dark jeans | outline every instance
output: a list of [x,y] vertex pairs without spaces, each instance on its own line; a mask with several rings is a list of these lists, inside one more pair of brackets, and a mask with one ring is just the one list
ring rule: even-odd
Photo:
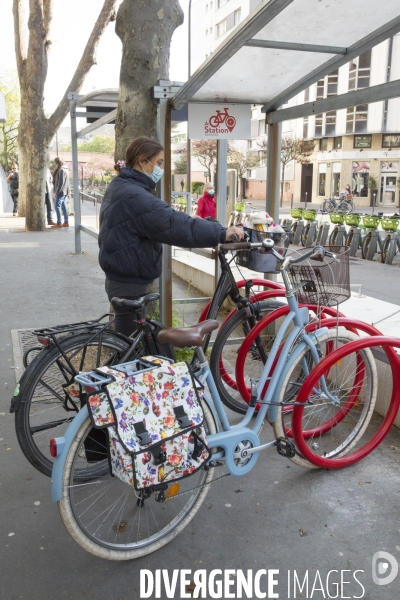
[[52,206],[49,194],[47,191],[45,194],[45,203],[47,216],[47,220],[48,224],[53,223],[52,210]]
[[10,192],[13,202],[14,206],[13,210],[13,214],[17,214],[18,210],[19,191],[17,190],[11,190],[11,192]]
[[[105,286],[106,292],[110,302],[112,298],[117,297],[132,300],[136,300],[147,293],[148,286],[145,284],[139,284],[114,281],[106,279]],[[134,322],[134,315],[125,308],[114,308],[116,317],[114,323],[115,331],[124,335],[129,336],[136,330],[136,326]]]

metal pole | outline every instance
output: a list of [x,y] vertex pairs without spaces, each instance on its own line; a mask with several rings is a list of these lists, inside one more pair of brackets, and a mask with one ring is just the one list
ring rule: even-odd
[[281,124],[268,124],[267,169],[266,210],[274,220],[275,224],[279,222],[280,183],[281,169]]
[[[217,140],[217,182],[216,197],[217,197],[216,204],[216,219],[224,226],[226,226],[226,216],[227,194],[227,156],[228,144],[227,140]],[[217,257],[216,256],[215,269],[215,287],[220,276],[220,265]]]
[[75,253],[77,254],[81,253],[81,210],[79,190],[78,158],[77,138],[76,115],[76,103],[79,96],[73,92],[68,95],[70,102],[71,132],[71,145],[72,159],[73,181],[73,193],[74,207],[75,223],[74,227],[75,239]]
[[[159,197],[169,205],[171,204],[171,137],[170,133],[171,127],[171,117],[170,104],[167,99],[160,99],[158,104],[157,115],[157,136],[159,141],[164,147],[164,176],[162,181],[158,188]],[[172,327],[172,248],[168,245],[163,245],[163,250],[162,271],[159,282],[160,302],[160,313],[161,321],[165,327]]]
[[98,210],[97,195],[95,195],[95,213],[96,227],[98,230]]
[[307,208],[308,192],[305,192],[305,209],[307,209]]
[[376,193],[374,193],[373,198],[372,213],[373,214],[374,214],[376,205]]
[[[189,194],[190,202],[188,203],[191,207],[191,145],[191,141],[188,136],[187,139],[187,191]],[[188,79],[190,79],[191,73],[191,8],[192,0],[189,0],[188,13]]]

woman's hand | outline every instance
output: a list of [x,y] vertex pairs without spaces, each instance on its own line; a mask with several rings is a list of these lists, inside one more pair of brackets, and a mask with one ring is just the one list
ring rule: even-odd
[[229,242],[232,235],[236,235],[240,241],[244,238],[244,231],[242,227],[232,226],[227,229],[226,234],[226,242]]

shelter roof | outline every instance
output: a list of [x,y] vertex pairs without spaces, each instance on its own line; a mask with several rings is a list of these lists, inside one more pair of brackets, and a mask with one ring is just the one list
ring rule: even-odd
[[400,31],[400,4],[399,0],[345,0],[265,0],[238,26],[197,70],[174,97],[175,107],[179,109],[187,102],[231,102],[263,104],[266,112],[275,110],[289,99],[316,81],[377,44]]

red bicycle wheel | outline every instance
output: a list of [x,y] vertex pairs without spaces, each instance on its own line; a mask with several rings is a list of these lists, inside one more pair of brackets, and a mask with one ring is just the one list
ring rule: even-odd
[[[378,335],[372,333],[371,337],[358,339],[336,350],[323,359],[312,371],[302,385],[297,397],[297,402],[303,403],[293,408],[292,427],[296,446],[306,460],[319,467],[332,469],[345,467],[351,465],[365,457],[377,447],[387,434],[395,419],[400,405],[400,376],[399,361],[394,348],[400,348],[400,339]],[[354,428],[350,434],[340,423],[335,425],[333,435],[326,431],[316,439],[307,437],[304,433],[310,430],[308,419],[308,399],[315,399],[315,389],[319,389],[319,382],[322,376],[328,381],[331,371],[341,365],[346,366],[346,362],[350,362],[361,353],[380,346],[385,352],[392,375],[392,393],[389,408],[380,426],[368,419],[368,398],[360,396],[358,400],[360,404],[359,414],[361,418],[349,422],[349,410],[343,422],[347,421],[346,426]],[[342,384],[338,378],[335,382],[337,395]],[[345,394],[345,403],[349,401],[350,396]],[[370,329],[365,324],[363,329]],[[330,404],[325,401],[325,407]],[[340,406],[336,409],[340,412]]]

